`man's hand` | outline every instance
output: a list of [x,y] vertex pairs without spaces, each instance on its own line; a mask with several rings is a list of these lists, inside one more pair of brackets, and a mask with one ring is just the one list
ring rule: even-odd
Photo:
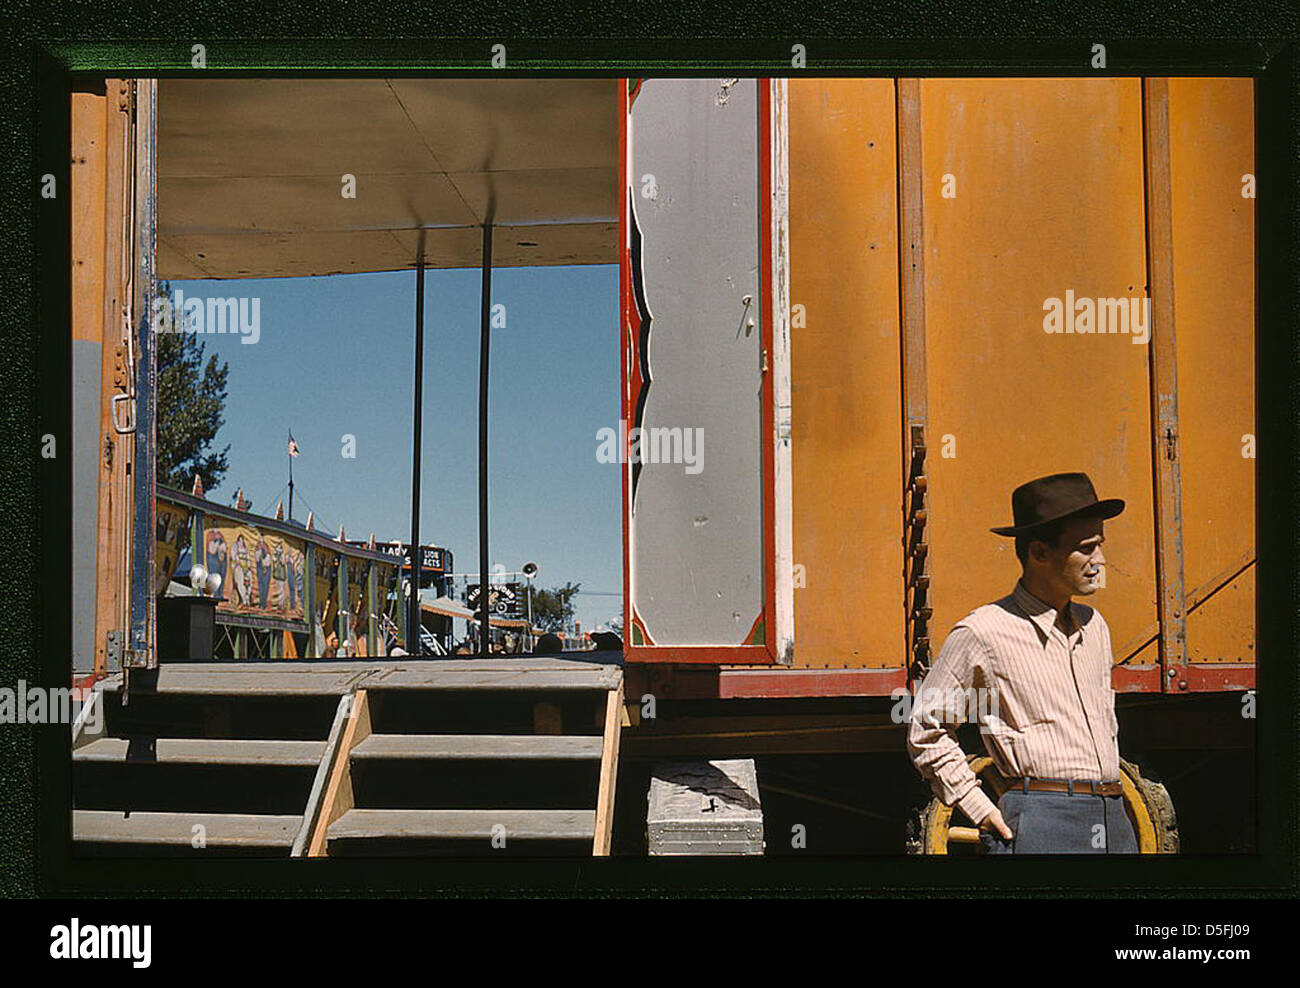
[[979,830],[994,832],[1007,840],[1013,839],[1014,835],[1004,820],[999,810],[995,807],[979,824]]

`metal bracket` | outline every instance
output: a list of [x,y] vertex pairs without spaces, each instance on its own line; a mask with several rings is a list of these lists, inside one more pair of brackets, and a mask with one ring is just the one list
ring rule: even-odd
[[[120,435],[131,435],[136,431],[134,394],[116,394],[111,401],[111,413],[112,422],[115,432]],[[118,407],[125,402],[129,403],[128,408],[130,413],[128,426],[121,424],[119,420]]]
[[928,544],[925,531],[928,519],[926,500],[928,486],[925,470],[926,445],[923,426],[913,425],[910,430],[910,462],[904,498],[905,600],[910,671],[912,676],[921,679],[928,670],[930,657],[929,623],[933,612],[929,600],[930,580],[928,562]]
[[109,630],[106,635],[106,664],[110,671],[121,669],[122,657],[122,646],[125,634],[120,630]]

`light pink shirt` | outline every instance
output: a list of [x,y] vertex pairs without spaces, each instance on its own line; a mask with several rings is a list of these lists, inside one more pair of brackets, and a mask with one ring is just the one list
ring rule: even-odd
[[[1070,603],[1075,626],[1067,634],[1055,609],[1032,595],[1018,581],[1011,595],[977,609],[954,626],[914,700],[908,739],[909,755],[940,801],[960,809],[977,824],[995,807],[980,787],[954,735],[964,720],[979,720],[985,748],[1005,777],[1113,781],[1119,778],[1118,728],[1111,685],[1112,651],[1109,629],[1099,612],[1082,604]],[[979,702],[966,704],[964,713],[954,711],[958,704],[926,702],[941,694],[975,690]]]

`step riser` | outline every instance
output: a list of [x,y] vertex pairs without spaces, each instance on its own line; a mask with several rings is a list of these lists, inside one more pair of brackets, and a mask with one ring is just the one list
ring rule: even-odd
[[339,698],[326,696],[290,697],[203,697],[135,692],[123,708],[119,693],[106,693],[104,697],[106,734],[114,737],[229,738],[303,740],[323,740],[328,734]]
[[[555,732],[573,735],[598,735],[597,712],[603,710],[603,694],[565,691],[519,694],[480,692],[370,690],[370,697],[373,732],[377,734],[534,734],[541,717],[543,725],[560,725]],[[545,709],[539,711],[539,704],[545,704]]]
[[336,858],[417,857],[477,857],[487,859],[510,857],[590,857],[592,852],[591,839],[550,841],[534,840],[508,840],[505,848],[494,849],[488,840],[440,840],[389,838],[331,840],[329,855]]
[[353,787],[358,808],[429,809],[544,809],[561,806],[594,808],[600,763],[563,761],[472,762],[460,761],[366,761],[353,761]]
[[73,767],[74,802],[77,809],[292,815],[303,812],[315,772],[315,766],[175,765],[162,764],[77,762]]

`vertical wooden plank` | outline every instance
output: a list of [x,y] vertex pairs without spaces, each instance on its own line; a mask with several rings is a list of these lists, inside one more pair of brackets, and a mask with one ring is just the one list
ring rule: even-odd
[[790,152],[790,300],[796,316],[791,325],[791,405],[795,651],[795,668],[897,668],[903,664],[903,613],[898,596],[903,551],[899,537],[898,493],[901,487],[901,386],[899,372],[896,117],[894,80],[877,79],[796,79],[789,82]]
[[919,79],[898,79],[897,84],[897,108],[899,183],[900,314],[902,330],[904,429],[927,425],[927,403],[925,315],[924,216],[924,179],[922,154],[921,83]]
[[902,508],[907,662],[914,678],[923,678],[931,659],[930,624],[933,606],[929,528],[930,503],[928,461],[933,440],[929,431],[926,331],[925,214],[925,176],[923,156],[922,91],[920,79],[897,80],[897,110],[899,177],[900,328],[901,332],[904,443]]
[[103,318],[105,217],[105,176],[106,100],[102,93],[74,92],[70,102],[71,166],[70,170],[72,283],[71,317],[73,389],[72,400],[72,534],[76,561],[72,568],[72,670],[77,677],[93,672],[98,664],[95,608],[98,573],[99,511],[98,494],[103,443],[101,434],[104,336]]
[[1152,431],[1152,454],[1155,488],[1156,558],[1162,687],[1168,693],[1186,689],[1186,628],[1176,347],[1171,172],[1169,137],[1169,79],[1151,77],[1143,82],[1148,273],[1151,304],[1150,387]]
[[773,600],[767,609],[773,616],[772,638],[778,663],[792,664],[796,645],[794,622],[793,495],[791,415],[790,322],[789,92],[787,79],[769,79],[771,123],[768,145],[770,182],[770,291],[765,293],[771,336],[772,434],[766,439],[774,447],[771,509],[774,516],[764,537],[771,540],[774,574],[767,578]]
[[291,850],[291,857],[302,857],[307,850],[322,811],[322,806],[333,772],[339,747],[342,742],[345,729],[349,722],[355,699],[354,695],[346,694],[340,698],[322,756],[317,768],[304,810],[302,823]]
[[623,686],[621,681],[617,689],[607,691],[601,763],[595,821],[593,856],[609,856],[611,845],[614,805],[623,710]]
[[329,782],[321,802],[321,807],[308,852],[307,857],[324,857],[327,850],[327,834],[329,826],[355,805],[355,797],[352,785],[350,751],[371,734],[371,720],[367,690],[357,690],[353,701],[352,710],[334,756]]
[[126,291],[129,280],[128,244],[131,219],[126,171],[129,139],[127,85],[123,80],[108,79],[105,84],[103,239],[102,287],[98,301],[102,310],[101,393],[101,457],[99,461],[97,566],[95,628],[95,672],[99,676],[118,669],[120,658],[110,663],[107,646],[110,632],[124,636],[128,624],[127,599],[132,491],[128,481],[135,452],[128,435],[119,434],[114,425],[114,399],[130,392],[129,316]]
[[133,142],[130,177],[133,209],[130,302],[134,345],[138,354],[135,370],[133,498],[130,597],[130,620],[123,657],[123,667],[156,669],[156,599],[154,592],[156,561],[156,505],[155,494],[157,375],[156,343],[153,333],[152,311],[156,288],[156,174],[157,79],[133,79]]
[[1255,199],[1243,196],[1243,177],[1254,173],[1254,84],[1252,79],[1178,78],[1168,80],[1174,284],[1176,289],[1179,466],[1182,482],[1183,559],[1186,593],[1186,658],[1188,663],[1253,663],[1255,652],[1255,459],[1243,455],[1243,437],[1255,435]]
[[1067,300],[1126,299],[1141,313],[1146,284],[1141,85],[1136,78],[1098,79],[927,79],[923,81],[925,308],[929,450],[931,567],[939,595],[934,610],[935,647],[964,614],[1009,592],[1020,573],[1012,539],[992,535],[989,528],[1011,522],[1010,493],[1018,484],[1045,474],[1081,470],[1089,474],[1101,496],[1126,499],[1126,511],[1105,523],[1105,586],[1087,600],[1105,616],[1117,652],[1156,625],[1149,351],[1142,334],[1049,332],[1050,299],[1062,310]]

